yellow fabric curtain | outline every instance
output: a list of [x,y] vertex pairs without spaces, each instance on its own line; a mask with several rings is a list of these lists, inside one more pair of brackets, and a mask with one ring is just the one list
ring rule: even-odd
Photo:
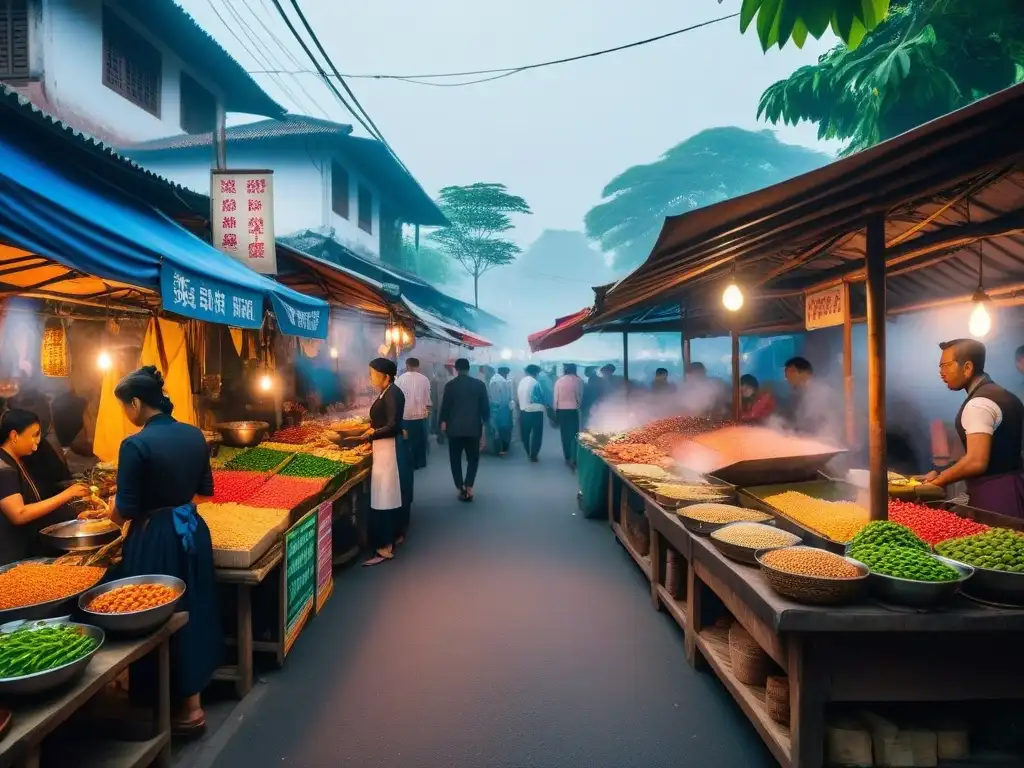
[[[140,361],[140,365],[155,365],[165,378],[165,391],[174,404],[173,416],[179,421],[197,426],[189,372],[185,326],[169,320],[159,319],[150,322],[143,345]],[[94,445],[94,454],[103,461],[116,462],[120,444],[124,438],[136,433],[138,429],[127,420],[119,403],[114,395],[114,388],[127,371],[121,369],[117,356],[113,356],[114,364],[104,373]],[[160,323],[159,329],[163,342],[167,366],[165,371],[160,354],[156,322]]]
[[243,343],[244,338],[242,329],[230,327],[229,330],[232,342],[238,356],[242,359]]

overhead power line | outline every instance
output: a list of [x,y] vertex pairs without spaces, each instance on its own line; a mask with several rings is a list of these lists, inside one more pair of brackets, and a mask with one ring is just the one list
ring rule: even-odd
[[[419,82],[425,80],[488,75],[493,76],[468,82],[446,85],[450,87],[474,84],[498,79],[522,72],[594,58],[643,46],[654,43],[738,17],[739,13],[732,13],[655,36],[613,47],[562,58],[509,67],[425,74],[346,74],[334,73],[337,78],[392,80],[396,80],[443,87],[447,84]],[[277,74],[315,74],[309,70],[281,72]]]

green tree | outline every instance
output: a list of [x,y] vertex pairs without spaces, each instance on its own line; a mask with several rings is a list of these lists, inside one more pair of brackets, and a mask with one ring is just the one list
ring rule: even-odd
[[446,285],[451,283],[458,277],[452,269],[450,260],[446,254],[427,243],[421,241],[418,250],[413,239],[405,236],[402,243],[401,260],[401,267],[428,282],[435,285]]
[[451,225],[435,231],[428,236],[449,258],[461,265],[473,279],[475,305],[479,307],[479,278],[493,268],[512,263],[521,250],[516,244],[503,236],[514,228],[511,215],[533,213],[523,198],[509,193],[503,184],[482,182],[466,186],[451,186],[441,189],[437,202]]
[[740,30],[744,34],[756,17],[755,28],[763,50],[767,50],[776,44],[781,49],[790,38],[801,49],[809,34],[819,40],[829,27],[851,49],[856,49],[867,33],[877,27],[885,18],[890,6],[890,0],[743,0],[740,13]]
[[803,147],[781,143],[771,130],[753,132],[734,127],[720,127],[703,131],[670,149],[653,163],[631,167],[613,179],[602,191],[603,201],[588,212],[584,220],[587,237],[598,241],[604,253],[612,253],[616,270],[629,270],[647,258],[666,218],[759,189],[827,164],[831,158],[825,154]]
[[821,56],[816,64],[799,68],[788,78],[771,85],[761,97],[757,115],[774,124],[807,121],[817,123],[819,138],[847,141],[843,154],[856,152],[904,132],[1024,79],[1024,11],[1019,0],[895,0],[887,18],[854,51],[841,44]]

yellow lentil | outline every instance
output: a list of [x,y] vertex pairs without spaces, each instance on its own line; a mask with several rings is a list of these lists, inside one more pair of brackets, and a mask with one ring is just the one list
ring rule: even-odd
[[772,527],[753,523],[739,523],[724,527],[712,533],[711,537],[725,543],[751,549],[762,549],[772,547],[788,546],[796,543],[799,538],[789,533]]
[[701,522],[715,524],[721,524],[735,522],[759,522],[771,519],[770,515],[754,510],[746,509],[730,505],[713,503],[702,503],[685,507],[679,510],[679,515]]
[[817,499],[795,491],[788,491],[767,497],[764,500],[787,516],[808,528],[816,531],[837,542],[848,543],[861,528],[869,523],[870,516],[867,509],[851,502],[833,502]]
[[662,483],[655,485],[655,492],[666,498],[683,501],[693,501],[723,499],[728,496],[727,489],[709,485]]
[[839,556],[827,551],[808,548],[788,548],[774,550],[761,556],[762,563],[772,568],[795,574],[837,579],[855,578],[861,574],[856,567]]
[[287,510],[251,507],[245,505],[232,503],[202,503],[197,509],[209,528],[214,549],[238,551],[249,551],[271,530],[287,521],[289,512]]

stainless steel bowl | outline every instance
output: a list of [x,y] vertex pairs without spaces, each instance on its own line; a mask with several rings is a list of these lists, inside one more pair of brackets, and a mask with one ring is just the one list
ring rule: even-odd
[[236,421],[217,424],[215,428],[221,435],[225,444],[234,447],[252,447],[258,444],[269,432],[270,426],[267,422],[259,421]]
[[967,594],[988,601],[1005,605],[1016,606],[1024,606],[1024,574],[997,570],[969,565],[944,558],[939,558],[960,567],[973,568],[974,575],[962,590]]
[[[37,620],[46,619],[67,614],[72,610],[78,597],[87,590],[82,591],[51,601],[15,608],[0,610],[0,623],[5,623],[17,620]],[[6,572],[18,565],[26,563],[52,563],[54,558],[32,558],[0,566],[0,573]]]
[[919,581],[895,577],[871,571],[868,577],[869,592],[881,599],[895,604],[917,608],[929,608],[938,606],[952,599],[960,590],[966,581],[975,575],[975,569],[970,566],[932,554],[935,559],[956,570],[960,575],[959,579],[941,582]]
[[[138,635],[147,634],[163,625],[172,616],[186,589],[186,584],[179,578],[163,575],[144,575],[115,580],[93,588],[79,597],[78,604],[79,610],[90,622],[110,632],[125,635]],[[149,609],[127,613],[103,613],[90,611],[87,606],[95,598],[120,587],[141,584],[158,584],[174,588],[179,592],[178,597],[168,603]]]
[[0,696],[17,695],[36,695],[69,684],[83,675],[92,658],[102,647],[105,641],[105,634],[102,628],[70,621],[69,616],[34,622],[15,621],[0,626],[0,633],[9,633],[27,626],[31,632],[49,625],[60,624],[67,624],[79,627],[96,641],[96,645],[90,652],[70,663],[51,669],[24,676],[9,678],[0,678]]
[[[782,549],[800,545],[802,541],[800,537],[771,525],[760,523],[751,523],[742,522],[729,523],[711,532],[709,538],[715,548],[725,557],[744,564],[757,566],[758,562],[756,558],[757,553],[764,553],[776,549]],[[726,529],[740,525],[751,526],[782,534],[788,537],[787,541],[770,547],[752,548],[728,542],[718,538]]]
[[101,547],[115,540],[121,534],[118,526],[108,520],[71,520],[46,527],[40,530],[39,535],[43,542],[53,549],[69,552],[87,551]]

